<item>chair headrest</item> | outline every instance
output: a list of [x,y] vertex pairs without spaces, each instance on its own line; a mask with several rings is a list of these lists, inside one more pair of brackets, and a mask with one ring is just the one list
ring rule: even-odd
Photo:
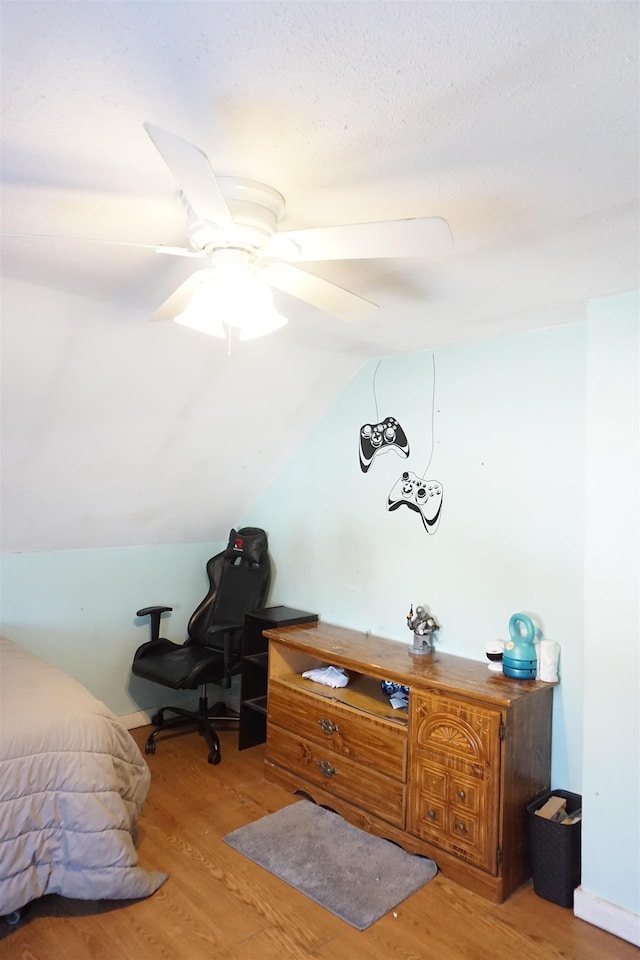
[[266,532],[259,528],[245,527],[238,530],[232,529],[224,556],[232,561],[238,559],[245,560],[251,563],[258,564],[262,563],[268,552],[268,540]]

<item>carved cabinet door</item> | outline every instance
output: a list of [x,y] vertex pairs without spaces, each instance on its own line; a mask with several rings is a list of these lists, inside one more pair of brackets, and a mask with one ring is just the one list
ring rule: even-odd
[[499,867],[500,786],[500,734],[502,727],[502,716],[499,710],[435,693],[426,694],[415,692],[411,697],[412,758],[407,827],[409,832],[495,875]]

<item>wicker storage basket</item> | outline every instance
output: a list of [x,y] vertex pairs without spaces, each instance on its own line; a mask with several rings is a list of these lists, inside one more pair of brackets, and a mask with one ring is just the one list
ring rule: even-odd
[[533,885],[535,893],[543,898],[565,907],[572,907],[574,890],[580,884],[581,878],[581,820],[573,824],[565,824],[553,821],[537,816],[535,812],[551,797],[559,797],[567,800],[566,809],[569,815],[580,810],[582,805],[581,795],[561,790],[552,790],[539,797],[528,806]]

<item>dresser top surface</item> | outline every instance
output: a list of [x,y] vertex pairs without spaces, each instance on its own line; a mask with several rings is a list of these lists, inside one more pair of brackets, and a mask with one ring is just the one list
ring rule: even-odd
[[319,621],[321,622],[264,630],[264,635],[271,640],[280,641],[290,648],[317,658],[327,663],[382,679],[392,680],[419,689],[463,693],[476,699],[507,705],[522,698],[554,686],[538,680],[517,680],[489,671],[488,664],[438,651],[423,655],[412,654],[411,645]]

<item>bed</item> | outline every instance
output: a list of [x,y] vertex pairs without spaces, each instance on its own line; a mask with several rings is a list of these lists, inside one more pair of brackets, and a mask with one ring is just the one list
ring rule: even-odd
[[150,786],[150,772],[134,740],[109,709],[76,680],[5,638],[0,638],[0,915],[13,915],[34,899],[52,893],[83,900],[122,899],[148,897],[167,879],[164,873],[141,869],[134,843],[135,828]]

